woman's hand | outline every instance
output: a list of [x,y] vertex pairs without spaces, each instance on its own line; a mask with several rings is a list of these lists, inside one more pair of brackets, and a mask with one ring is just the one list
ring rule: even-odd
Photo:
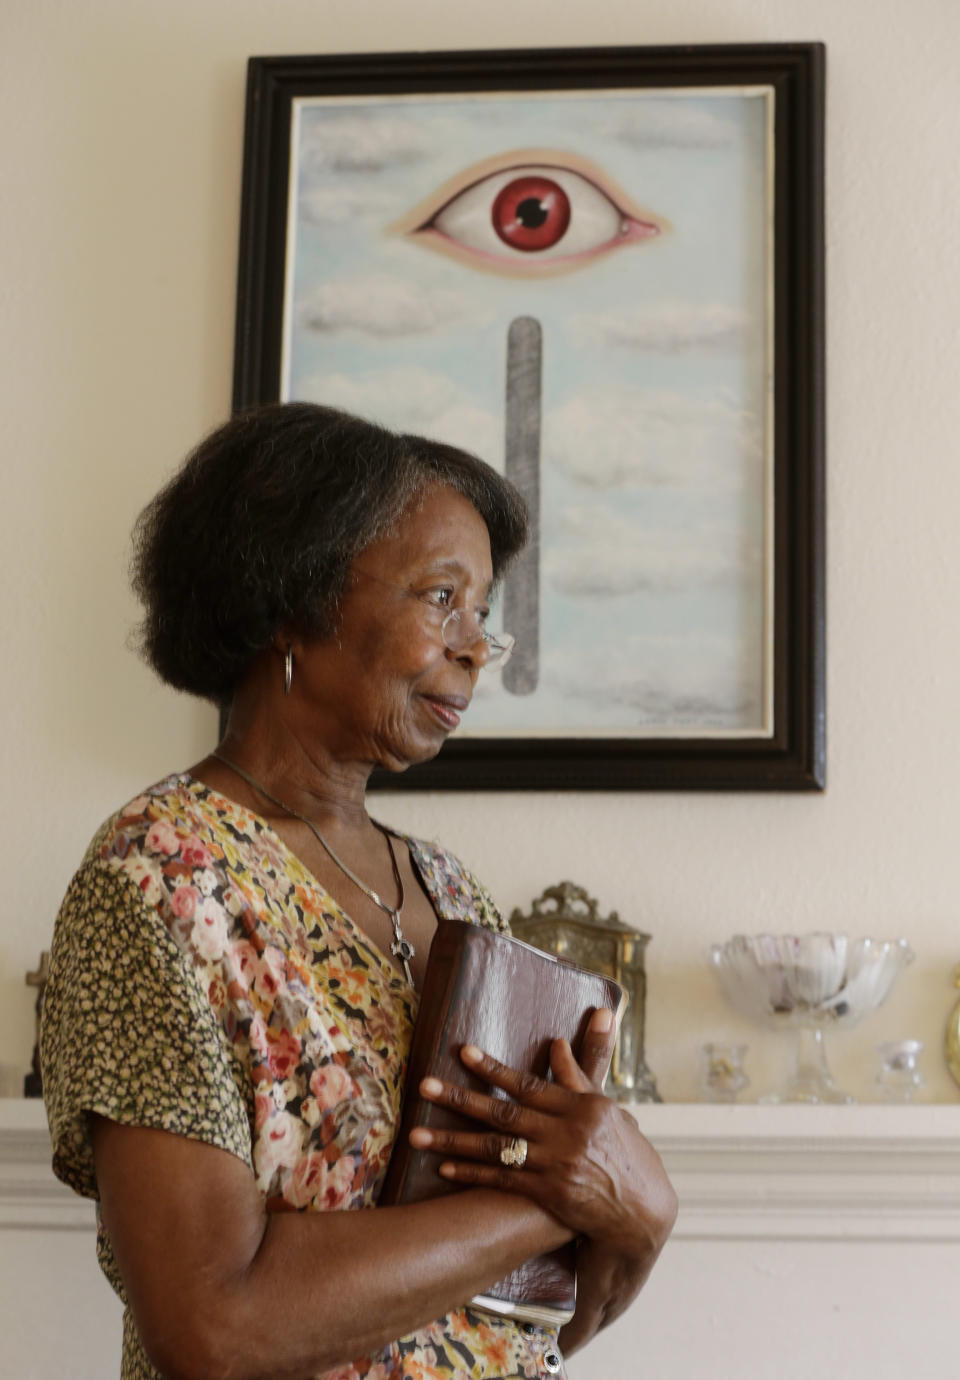
[[[440,1165],[439,1174],[462,1185],[492,1188],[529,1197],[574,1232],[600,1242],[649,1269],[668,1236],[676,1216],[677,1199],[657,1153],[641,1133],[632,1117],[598,1091],[616,1038],[611,1012],[598,1010],[590,1021],[578,1064],[566,1039],[554,1041],[551,1050],[552,1083],[507,1067],[470,1045],[460,1051],[466,1068],[509,1095],[509,1101],[429,1078],[420,1083],[423,1097],[492,1128],[484,1131],[442,1132],[418,1127],[409,1135],[412,1145],[448,1156]],[[528,1143],[523,1167],[507,1167],[500,1160],[501,1151],[519,1136]]]

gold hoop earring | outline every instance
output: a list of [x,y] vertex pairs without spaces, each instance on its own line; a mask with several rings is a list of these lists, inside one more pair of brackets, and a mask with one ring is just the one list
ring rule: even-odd
[[288,646],[285,657],[284,682],[284,694],[289,695],[291,690],[293,669],[293,660],[292,649]]

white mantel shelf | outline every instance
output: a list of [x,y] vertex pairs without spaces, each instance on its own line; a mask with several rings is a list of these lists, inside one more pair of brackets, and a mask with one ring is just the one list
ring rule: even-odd
[[[795,1106],[670,1104],[637,1106],[631,1109],[662,1157],[679,1195],[681,1207],[675,1235],[692,1239],[895,1240],[960,1241],[960,1105],[819,1107]],[[40,1102],[0,1099],[0,1228],[92,1230],[93,1205],[74,1196],[52,1176],[46,1121]]]

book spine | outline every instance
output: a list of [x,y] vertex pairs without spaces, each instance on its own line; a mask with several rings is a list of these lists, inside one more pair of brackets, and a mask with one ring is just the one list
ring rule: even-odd
[[[419,1095],[419,1082],[440,1064],[439,1057],[447,1042],[450,1007],[457,984],[452,974],[462,961],[464,951],[462,922],[440,921],[430,951],[430,982],[423,990],[406,1073],[401,1118],[397,1139],[406,1138],[413,1127],[425,1120],[424,1114],[433,1107]],[[392,1176],[389,1169],[381,1201],[396,1203],[403,1201],[408,1178],[412,1171],[416,1156],[407,1152],[410,1148],[402,1144],[394,1148],[394,1163],[403,1163],[402,1172]]]

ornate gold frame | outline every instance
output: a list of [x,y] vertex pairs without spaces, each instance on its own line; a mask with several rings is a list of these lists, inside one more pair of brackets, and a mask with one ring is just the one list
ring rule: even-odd
[[[955,1081],[960,1085],[960,999],[953,1007],[948,1017],[945,1035],[945,1055],[948,1068]],[[953,977],[954,985],[960,989],[960,963],[954,970]]]
[[619,1102],[662,1102],[653,1074],[647,1066],[644,1045],[646,995],[645,950],[651,936],[625,925],[615,911],[605,918],[599,915],[598,904],[584,889],[566,880],[546,889],[534,902],[528,915],[515,908],[509,917],[513,935],[539,948],[615,980],[628,993],[629,1003],[620,1028],[607,1083],[610,1093]]

